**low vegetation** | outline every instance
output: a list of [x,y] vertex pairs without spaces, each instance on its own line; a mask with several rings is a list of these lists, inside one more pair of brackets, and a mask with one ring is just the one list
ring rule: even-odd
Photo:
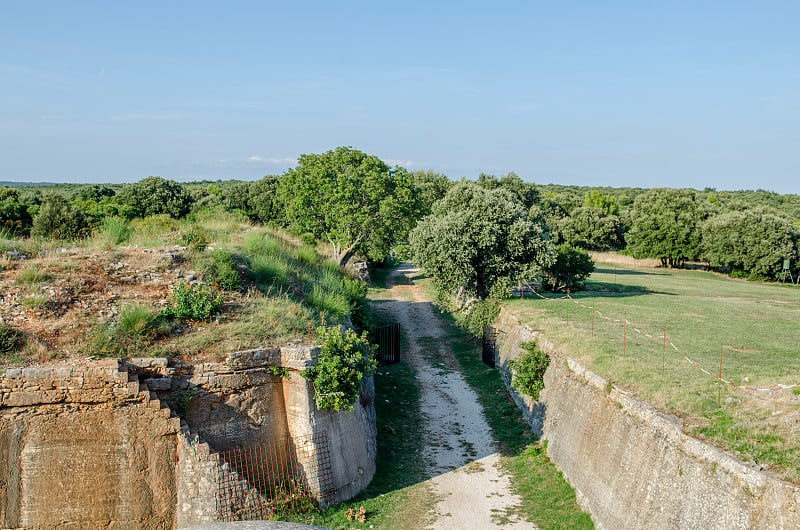
[[515,390],[530,397],[534,400],[538,400],[539,393],[544,387],[543,378],[549,364],[549,357],[543,352],[536,347],[535,343],[530,342],[522,345],[523,352],[518,358],[508,362],[508,368],[512,376],[511,384]]

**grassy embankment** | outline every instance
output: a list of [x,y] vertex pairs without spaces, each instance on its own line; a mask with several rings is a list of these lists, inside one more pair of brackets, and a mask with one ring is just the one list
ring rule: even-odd
[[[0,238],[0,280],[7,291],[20,291],[13,297],[5,297],[1,309],[8,331],[16,336],[0,352],[0,367],[75,355],[139,356],[143,354],[181,356],[184,360],[218,358],[231,351],[308,338],[317,325],[341,322],[363,294],[362,287],[325,256],[325,249],[302,244],[281,231],[254,227],[234,215],[216,210],[180,221],[161,216],[107,224],[85,240],[59,243],[27,239]],[[194,271],[198,279],[214,287],[224,298],[220,313],[208,321],[166,322],[158,315],[172,288],[187,271]],[[69,300],[55,299],[59,292]],[[187,247],[176,252],[175,244]],[[147,279],[136,279],[141,272]],[[22,307],[24,320],[18,319]],[[160,253],[148,250],[167,249]],[[48,311],[51,305],[59,311]]]
[[[744,460],[758,462],[791,481],[800,481],[800,442],[794,429],[800,419],[800,401],[791,389],[771,392],[739,389],[725,383],[721,390],[721,406],[718,406],[720,356],[722,352],[722,377],[741,386],[769,387],[800,382],[800,357],[797,353],[796,339],[800,312],[800,287],[742,281],[703,271],[628,268],[601,262],[583,290],[572,294],[567,325],[567,305],[562,301],[547,301],[536,298],[507,301],[507,306],[524,322],[543,333],[583,365],[623,387],[633,390],[642,398],[684,419],[685,430],[734,452]],[[684,354],[714,375],[710,377],[688,362],[669,345],[670,340]],[[600,314],[620,321],[628,318],[628,326],[602,318]],[[592,337],[592,303],[596,310]],[[664,326],[669,341],[664,348]]]

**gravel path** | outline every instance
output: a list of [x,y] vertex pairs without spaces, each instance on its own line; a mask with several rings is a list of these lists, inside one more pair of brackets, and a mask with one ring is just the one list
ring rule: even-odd
[[500,469],[500,460],[476,395],[456,369],[456,363],[441,325],[438,311],[422,288],[411,283],[411,278],[418,272],[408,263],[392,271],[390,278],[392,300],[390,311],[404,329],[408,345],[406,360],[415,369],[420,389],[421,409],[425,431],[423,453],[430,483],[437,498],[432,529],[479,529],[498,528],[531,529],[536,527],[513,514],[521,500],[510,491],[509,477]]

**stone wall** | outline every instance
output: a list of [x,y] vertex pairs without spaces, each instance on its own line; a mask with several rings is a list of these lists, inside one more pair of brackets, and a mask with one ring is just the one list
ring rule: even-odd
[[497,324],[505,333],[505,341],[499,353],[501,371],[509,360],[519,354],[519,344],[532,340],[552,357],[544,380],[545,386],[538,403],[516,396],[533,426],[548,441],[547,454],[576,490],[579,500],[599,528],[715,528],[736,529],[759,528],[800,528],[800,488],[782,481],[778,477],[745,464],[724,451],[684,434],[678,418],[662,413],[618,388],[607,385],[606,380],[583,368],[575,361],[560,355],[558,348],[539,333],[519,324],[514,315],[503,310]]
[[216,452],[284,439],[307,439],[324,430],[327,434],[336,495],[325,503],[345,501],[366,487],[375,473],[376,435],[372,378],[365,379],[360,398],[353,412],[335,413],[315,409],[311,384],[299,374],[315,361],[316,350],[308,347],[290,347],[234,352],[222,363],[168,365],[166,359],[149,358],[20,369],[9,369],[0,380],[0,527],[29,528],[178,528],[220,520],[217,492],[220,479],[240,483],[241,503],[254,502],[260,495],[219,458]]
[[127,374],[117,370],[117,362],[113,361],[86,366],[11,369],[0,380],[0,526],[8,528],[141,528],[145,529],[170,528],[174,518],[176,499],[176,444],[179,422],[146,392],[140,392],[138,384],[129,382]]

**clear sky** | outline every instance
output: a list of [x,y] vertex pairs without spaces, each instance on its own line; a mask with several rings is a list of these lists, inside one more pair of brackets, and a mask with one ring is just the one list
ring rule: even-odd
[[503,2],[224,2],[107,2],[0,0],[0,181],[107,182],[135,181],[152,174],[174,179],[254,178],[287,170],[301,153],[318,153],[345,144],[413,169],[434,169],[455,178],[512,172],[538,183],[653,187],[658,186],[730,189],[764,189],[800,194],[800,2],[671,1]]

